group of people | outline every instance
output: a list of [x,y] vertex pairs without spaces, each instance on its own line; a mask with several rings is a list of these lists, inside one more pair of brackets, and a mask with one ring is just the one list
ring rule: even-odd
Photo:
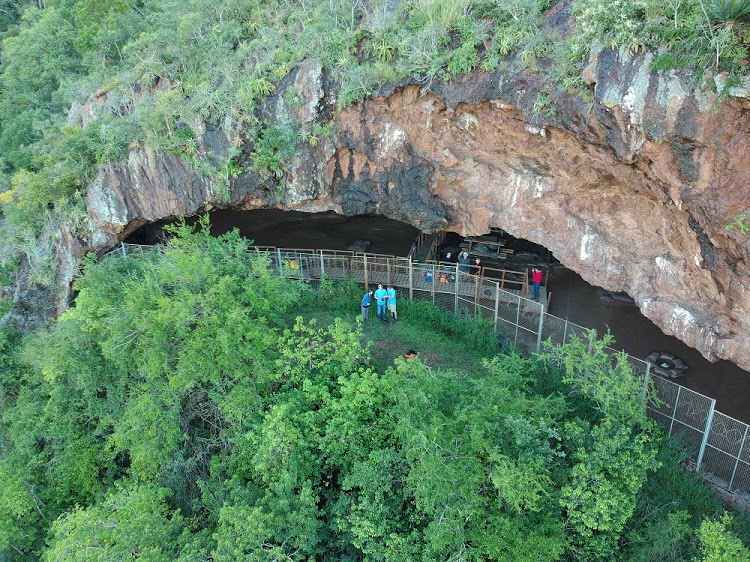
[[369,314],[369,308],[374,298],[377,306],[377,318],[384,321],[388,320],[386,310],[391,313],[393,321],[397,321],[396,294],[396,289],[390,284],[386,290],[382,284],[378,284],[378,289],[374,291],[370,290],[365,293],[361,302],[361,315],[363,321],[367,321]]
[[[396,289],[390,284],[386,290],[380,283],[377,290],[368,290],[363,296],[361,302],[361,316],[363,321],[367,321],[369,317],[369,309],[374,298],[377,306],[377,318],[384,321],[387,321],[387,311],[391,314],[393,321],[397,321],[396,294]],[[543,277],[543,271],[535,267],[532,269],[533,299],[538,301],[540,294],[540,287]],[[469,261],[468,252],[464,251],[458,255],[459,270],[469,272]],[[478,275],[481,266],[480,258],[476,258],[474,267],[471,272]],[[445,257],[445,261],[450,263],[452,257],[449,251]]]
[[[443,263],[454,263],[456,260],[459,265],[459,270],[466,273],[478,274],[481,270],[481,264],[480,259],[476,256],[474,265],[470,267],[470,260],[468,252],[464,250],[460,252],[455,260],[451,252],[447,252],[443,258]],[[531,272],[532,283],[533,287],[533,300],[538,301],[540,297],[540,287],[543,280],[543,271],[537,267],[534,267]]]
[[468,252],[464,250],[458,254],[455,260],[451,252],[446,253],[442,261],[448,263],[458,262],[460,271],[466,273],[471,273],[477,275],[481,272],[481,261],[479,257],[474,257],[474,263],[472,266]]

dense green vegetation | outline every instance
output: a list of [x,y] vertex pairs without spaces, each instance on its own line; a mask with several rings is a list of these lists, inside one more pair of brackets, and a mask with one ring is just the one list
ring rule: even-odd
[[[453,318],[425,303],[402,301],[398,324],[358,321],[359,287],[324,281],[318,289],[273,275],[264,256],[245,253],[247,242],[234,233],[213,239],[205,229],[192,235],[183,225],[163,251],[154,251],[141,260],[119,259],[87,263],[76,304],[50,330],[21,338],[5,327],[0,336],[0,559],[89,560],[421,560],[749,560],[741,541],[750,529],[743,519],[726,515],[708,489],[684,471],[679,447],[661,440],[659,429],[648,418],[624,356],[612,363],[602,349],[607,342],[575,343],[529,360],[498,346],[485,325]],[[400,354],[417,345],[421,357],[406,362]]]
[[[706,488],[683,471],[679,446],[665,442],[645,413],[624,358],[612,365],[599,343],[589,350],[576,343],[529,360],[499,348],[482,323],[457,320],[422,303],[403,303],[400,324],[355,323],[360,288],[324,282],[317,290],[270,274],[264,257],[245,254],[246,242],[234,234],[217,239],[182,228],[166,249],[143,258],[87,262],[76,305],[49,330],[22,337],[7,326],[0,329],[0,559],[65,560],[595,560],[747,560],[748,522],[725,514]],[[140,148],[177,154],[214,180],[215,192],[228,198],[231,179],[248,170],[280,186],[299,143],[314,145],[332,131],[328,123],[304,124],[293,117],[301,98],[286,78],[302,59],[318,58],[340,85],[336,103],[342,108],[369,95],[378,85],[408,76],[424,84],[474,71],[532,69],[548,81],[533,108],[553,116],[558,91],[590,97],[579,73],[591,49],[656,50],[652,71],[682,69],[699,77],[706,68],[745,72],[749,3],[738,0],[579,0],[570,6],[577,22],[570,37],[545,22],[549,0],[254,1],[228,0],[0,0],[0,200],[1,278],[25,259],[32,282],[51,287],[55,280],[53,253],[61,228],[79,237],[91,234],[83,198],[100,165]],[[220,154],[200,152],[198,140],[207,125],[224,130],[233,147]],[[261,107],[274,94],[283,99],[292,117],[276,124],[262,120]],[[421,359],[404,362],[399,352],[418,345]],[[86,124],[69,108],[88,101]]]
[[[9,251],[0,257],[4,265],[27,259],[32,282],[48,286],[54,283],[53,247],[60,228],[85,237],[90,229],[82,197],[101,163],[124,159],[129,150],[142,147],[179,154],[214,181],[216,194],[228,198],[230,181],[244,171],[257,171],[261,178],[272,178],[281,194],[287,165],[298,142],[314,144],[331,131],[326,123],[303,124],[292,117],[282,123],[263,123],[259,111],[268,95],[280,94],[289,108],[299,107],[299,95],[284,79],[303,58],[318,58],[342,87],[336,100],[340,108],[364,98],[379,85],[409,75],[423,84],[473,71],[529,68],[545,76],[549,86],[533,106],[551,116],[558,90],[591,98],[579,71],[593,48],[623,48],[632,53],[655,49],[654,71],[682,68],[698,76],[707,67],[721,67],[735,73],[744,72],[748,37],[746,24],[750,4],[745,0],[578,0],[569,4],[575,23],[572,35],[545,22],[550,0],[270,0],[1,0],[0,9],[1,58],[0,63],[0,202],[3,218],[0,235]],[[222,154],[202,153],[197,142],[207,124],[224,130],[233,144]],[[72,105],[89,102],[85,128],[79,119],[65,120]]]

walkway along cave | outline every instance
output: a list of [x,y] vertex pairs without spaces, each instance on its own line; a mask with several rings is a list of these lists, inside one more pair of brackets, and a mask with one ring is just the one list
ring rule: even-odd
[[[547,292],[550,296],[548,312],[554,315],[602,334],[609,330],[615,338],[615,347],[642,359],[654,350],[662,350],[681,357],[689,367],[687,376],[678,381],[681,385],[716,399],[716,409],[743,421],[750,422],[750,373],[725,359],[712,364],[698,352],[676,338],[665,334],[639,311],[632,298],[622,293],[612,293],[588,283],[577,274],[565,267],[544,247],[525,240],[511,238],[510,246],[520,254],[507,269],[528,268],[533,263],[542,263],[547,274]],[[307,213],[274,209],[262,209],[249,211],[222,210],[209,213],[212,234],[220,235],[236,227],[243,236],[260,246],[274,246],[282,248],[347,250],[355,243],[366,243],[367,252],[400,256],[407,255],[419,231],[411,225],[377,215],[343,216],[332,212],[320,213]],[[164,236],[163,225],[170,221],[161,221],[144,226],[131,234],[126,242],[147,245],[158,243]],[[448,233],[441,245],[441,253],[458,250],[464,239],[455,233]],[[196,216],[187,219],[188,224],[197,222]],[[493,263],[482,256],[483,263]]]

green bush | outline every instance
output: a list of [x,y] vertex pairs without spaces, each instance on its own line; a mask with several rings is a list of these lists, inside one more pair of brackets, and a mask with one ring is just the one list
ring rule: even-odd
[[255,142],[254,149],[251,156],[256,169],[263,175],[273,174],[277,179],[285,173],[290,162],[295,153],[297,138],[293,128],[282,125],[275,125],[262,128]]

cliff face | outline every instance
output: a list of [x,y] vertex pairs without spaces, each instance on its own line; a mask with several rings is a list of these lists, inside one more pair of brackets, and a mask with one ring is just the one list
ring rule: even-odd
[[[593,58],[584,75],[593,91],[593,105],[544,83],[539,74],[473,74],[451,84],[433,83],[428,89],[406,82],[385,87],[367,102],[341,112],[334,111],[335,89],[315,62],[306,62],[287,80],[296,86],[304,102],[299,109],[287,107],[282,97],[271,98],[265,111],[279,122],[332,122],[334,132],[315,146],[301,145],[289,169],[283,190],[246,173],[233,181],[231,206],[249,209],[270,206],[309,211],[334,210],[343,214],[381,213],[428,231],[445,228],[469,235],[486,233],[492,226],[548,247],[560,261],[594,285],[631,294],[647,317],[710,359],[726,358],[750,370],[750,238],[737,227],[727,230],[741,212],[750,214],[750,121],[746,118],[750,102],[738,86],[723,103],[709,87],[693,84],[690,77],[647,73],[651,55],[634,57],[605,50]],[[140,151],[126,162],[104,168],[87,196],[90,214],[99,231],[92,242],[98,249],[113,244],[143,223],[182,213],[187,215],[222,205],[208,183],[177,158]],[[202,139],[213,147],[226,145],[220,134],[209,132]]]

